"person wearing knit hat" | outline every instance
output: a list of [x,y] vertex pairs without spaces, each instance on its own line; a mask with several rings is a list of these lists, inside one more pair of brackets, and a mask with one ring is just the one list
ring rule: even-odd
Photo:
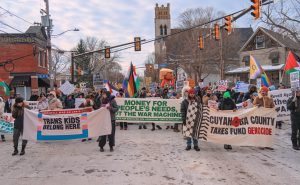
[[195,129],[199,123],[200,125],[199,120],[201,119],[195,119],[201,116],[202,104],[201,99],[197,98],[195,95],[195,90],[193,89],[189,89],[188,92],[188,99],[184,99],[182,103],[181,104],[181,111],[183,123],[183,130],[182,132],[184,136],[187,140],[187,145],[186,149],[187,151],[191,150],[192,141],[194,145],[194,149],[197,151],[201,151],[198,145],[198,140],[195,134],[194,127]]
[[[15,103],[13,106],[12,117],[15,119],[14,122],[13,140],[14,146],[14,152],[11,154],[14,156],[18,154],[18,145],[19,137],[23,134],[24,120],[24,110],[25,108],[29,108],[26,104],[25,106],[24,100],[22,97],[18,97],[15,99]],[[20,153],[20,155],[24,155],[25,153],[25,149],[27,144],[27,140],[22,140],[22,149]]]
[[267,108],[274,108],[275,106],[273,99],[274,98],[269,97],[268,95],[268,91],[269,91],[268,87],[263,86],[260,90],[260,94],[261,96],[256,97],[253,102],[254,107],[255,106]]
[[56,95],[55,91],[51,91],[49,94],[48,103],[49,107],[47,108],[50,110],[63,109],[62,103],[61,102],[56,96]]
[[208,106],[208,102],[209,100],[214,101],[218,101],[218,100],[217,96],[213,94],[211,89],[209,88],[207,88],[205,92],[205,94],[202,99],[203,104],[207,106]]
[[[221,110],[229,110],[236,111],[237,108],[235,103],[231,97],[230,93],[231,92],[228,91],[224,92],[223,97],[223,98],[220,103],[218,109]],[[224,149],[229,150],[233,149],[232,148],[232,146],[227,144],[224,144]]]
[[294,151],[295,150],[300,150],[300,90],[299,90],[295,92],[293,97],[289,98],[288,102],[287,103],[287,109],[291,111],[291,125],[292,133],[291,138]]

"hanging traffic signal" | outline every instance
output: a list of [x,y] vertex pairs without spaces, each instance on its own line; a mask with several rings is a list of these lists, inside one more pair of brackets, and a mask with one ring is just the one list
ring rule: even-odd
[[202,34],[200,37],[199,35],[198,43],[199,41],[198,45],[199,43],[199,49],[202,50],[204,49],[204,42]]
[[134,40],[134,45],[135,51],[141,51],[141,38],[139,37],[135,37]]
[[214,34],[215,40],[218,40],[216,41],[220,40],[220,29],[218,24],[217,22],[214,26]]
[[254,4],[251,6],[251,8],[253,11],[252,10],[251,14],[255,19],[256,20],[260,18],[261,11],[260,6],[260,0],[252,0],[250,1]]
[[232,16],[226,16],[225,19],[225,30],[229,33],[227,34],[231,34],[232,30]]
[[110,47],[109,46],[105,46],[105,58],[110,58]]

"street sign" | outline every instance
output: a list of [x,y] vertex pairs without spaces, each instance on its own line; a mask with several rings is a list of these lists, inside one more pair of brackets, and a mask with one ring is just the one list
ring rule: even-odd
[[168,67],[168,64],[164,63],[165,64],[159,64],[159,68],[164,68]]
[[37,74],[37,77],[42,79],[49,78],[49,75],[47,74]]

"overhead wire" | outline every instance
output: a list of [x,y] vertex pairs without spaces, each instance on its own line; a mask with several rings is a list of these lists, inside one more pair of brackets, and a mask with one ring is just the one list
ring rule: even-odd
[[20,19],[20,20],[24,20],[23,21],[32,25],[33,23],[19,16],[14,13],[13,13],[10,11],[0,6],[0,9],[2,9],[11,15],[12,15]]

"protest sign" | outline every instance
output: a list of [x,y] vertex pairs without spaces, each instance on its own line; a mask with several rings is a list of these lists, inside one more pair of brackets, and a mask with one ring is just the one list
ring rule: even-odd
[[287,102],[290,97],[292,97],[292,93],[291,89],[282,89],[278,90],[270,91],[269,94],[272,97],[276,108],[279,108],[279,110],[277,114],[277,121],[285,121],[289,122],[290,120],[290,112],[291,111],[287,110]]
[[68,95],[74,92],[75,88],[75,86],[68,81],[67,80],[64,84],[63,83],[59,89],[64,93],[62,94]]
[[227,90],[228,86],[228,81],[226,80],[220,80],[218,83],[218,89],[217,90],[221,92],[223,92]]
[[120,110],[116,114],[116,121],[121,122],[125,121],[133,123],[149,122],[150,123],[182,123],[182,120],[180,110],[180,105],[182,100],[176,99],[157,99],[125,98],[117,98],[116,100]]
[[83,102],[84,104],[85,98],[75,98],[75,108],[79,108],[79,107]]
[[38,110],[38,103],[40,102],[36,101],[25,101],[25,102],[29,107],[31,110]]
[[262,85],[262,83],[261,78],[257,78],[256,81],[257,90],[258,89],[260,89]]
[[295,91],[300,90],[300,86],[299,77],[300,73],[299,75],[299,71],[294,72],[290,73],[290,79],[291,87],[292,91]]
[[0,133],[3,134],[12,134],[13,132],[13,130],[14,118],[13,118],[11,113],[3,113],[1,117],[0,118]]
[[215,143],[224,144],[228,144],[242,146],[252,146],[267,147],[271,147],[273,143],[273,138],[275,134],[276,116],[276,112],[274,109],[260,108],[255,107],[247,109],[242,109],[235,112],[231,111],[217,111],[204,106],[203,113],[203,120],[200,127],[197,131],[198,137],[202,140]]
[[218,109],[219,103],[216,101],[212,100],[208,100],[208,107],[211,108]]
[[249,84],[247,84],[243,82],[238,81],[236,84],[235,88],[235,92],[244,92],[244,93],[248,92]]
[[91,109],[78,109],[58,110],[38,112],[32,111],[25,108],[24,115],[24,122],[27,124],[24,124],[23,139],[32,140],[42,141],[61,140],[68,140],[89,138],[96,137],[103,135],[107,135],[111,134],[111,119],[109,110],[102,108],[92,112],[86,112]]
[[104,88],[104,84],[103,75],[99,74],[94,74],[93,77],[93,85],[96,91],[98,91]]

